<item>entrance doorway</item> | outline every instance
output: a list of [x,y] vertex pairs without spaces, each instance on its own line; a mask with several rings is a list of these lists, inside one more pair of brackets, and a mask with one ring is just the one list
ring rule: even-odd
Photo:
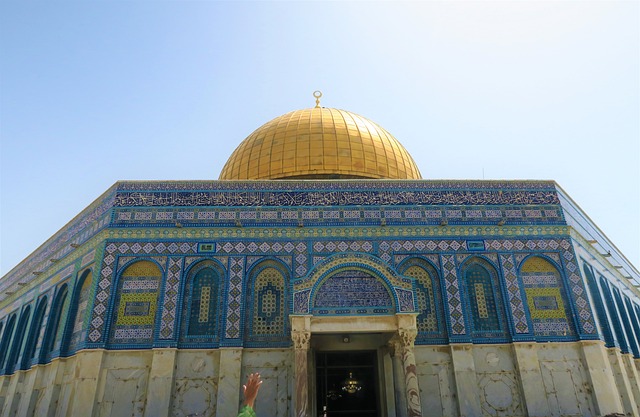
[[380,417],[377,367],[377,351],[351,351],[317,352],[315,357],[316,369],[317,404],[318,408],[317,415],[322,416],[325,409],[327,417],[346,416],[371,417]]

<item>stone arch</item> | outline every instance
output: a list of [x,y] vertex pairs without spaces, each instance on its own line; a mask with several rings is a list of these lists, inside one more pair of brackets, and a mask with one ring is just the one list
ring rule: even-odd
[[117,286],[112,309],[111,319],[110,344],[127,345],[149,345],[153,341],[155,325],[158,308],[159,291],[163,274],[161,267],[153,260],[141,258],[128,263],[122,270],[118,277]]
[[572,337],[576,334],[571,312],[570,301],[567,295],[563,279],[557,264],[550,258],[540,255],[532,255],[522,261],[519,268],[519,272],[526,296],[527,304],[535,335],[538,340],[544,340],[550,337]]
[[180,331],[180,346],[187,346],[191,343],[210,343],[219,341],[221,315],[223,311],[221,307],[223,301],[222,297],[226,273],[220,262],[214,259],[203,259],[190,265],[185,273],[186,279],[184,284],[182,302],[182,313]]

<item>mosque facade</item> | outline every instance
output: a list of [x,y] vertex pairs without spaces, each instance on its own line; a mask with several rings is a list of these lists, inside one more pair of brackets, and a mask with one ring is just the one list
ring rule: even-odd
[[242,384],[250,373],[259,372],[264,381],[255,406],[259,416],[359,416],[364,417],[447,416],[602,416],[614,413],[640,417],[640,273],[554,181],[424,180],[409,153],[390,133],[369,120],[348,111],[318,107],[288,113],[261,126],[237,147],[216,181],[119,181],[0,280],[0,414],[4,416],[236,416],[242,400]]

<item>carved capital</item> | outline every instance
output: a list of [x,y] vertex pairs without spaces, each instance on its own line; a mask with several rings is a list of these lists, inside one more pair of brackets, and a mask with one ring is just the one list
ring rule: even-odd
[[299,349],[308,350],[309,348],[311,333],[308,331],[292,331],[291,336],[294,343],[294,348]]
[[390,355],[392,357],[396,357],[396,356],[400,358],[402,355],[402,343],[398,335],[394,335],[387,343],[387,347]]
[[400,342],[401,341],[403,348],[413,348],[414,344],[417,334],[417,329],[398,329],[398,334]]

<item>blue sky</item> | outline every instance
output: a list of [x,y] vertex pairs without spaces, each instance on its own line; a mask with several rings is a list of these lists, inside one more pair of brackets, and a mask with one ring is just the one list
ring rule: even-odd
[[312,91],[323,90],[322,105],[349,110],[373,120],[392,133],[413,155],[425,179],[555,179],[633,264],[640,266],[640,2],[323,2],[166,2],[162,1],[30,2],[4,1],[0,3],[0,254],[0,275],[4,275],[119,179],[215,179],[234,148],[258,126],[288,111],[314,106]]

